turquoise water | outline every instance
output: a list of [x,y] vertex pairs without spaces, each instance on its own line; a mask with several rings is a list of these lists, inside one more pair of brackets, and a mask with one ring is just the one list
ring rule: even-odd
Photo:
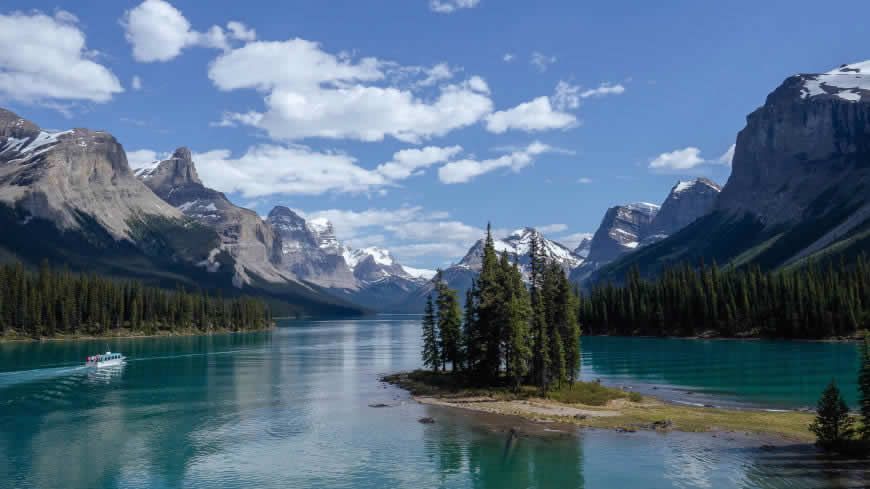
[[[403,392],[377,381],[380,374],[419,367],[419,320],[385,317],[365,320],[283,322],[272,332],[222,336],[57,343],[0,345],[0,488],[393,488],[525,488],[856,487],[864,483],[865,469],[843,462],[834,466],[804,447],[781,446],[761,448],[762,441],[700,434],[626,433],[594,430],[509,439],[503,419],[410,403]],[[624,348],[587,338],[583,368],[615,380],[632,377]],[[108,350],[124,352],[130,359],[123,368],[91,370],[80,367],[86,355]],[[652,373],[638,370],[638,379],[679,385],[682,377]],[[605,357],[621,350],[621,359],[611,367]],[[419,417],[434,417],[436,424],[420,424]],[[372,403],[387,403],[391,408],[370,408]]]
[[583,337],[582,380],[600,379],[607,384],[622,386],[683,402],[733,407],[743,406],[776,409],[794,409],[804,407],[814,407],[823,390],[833,377],[850,404],[857,407],[857,387],[858,349],[855,343],[662,339],[656,338],[605,337]]

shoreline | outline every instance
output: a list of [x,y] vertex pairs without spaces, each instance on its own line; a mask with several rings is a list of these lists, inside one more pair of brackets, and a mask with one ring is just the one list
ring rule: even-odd
[[665,335],[661,336],[651,335],[617,335],[588,333],[584,331],[583,337],[605,337],[628,338],[663,339],[688,340],[704,340],[727,341],[770,341],[793,342],[826,343],[859,343],[863,341],[863,336],[822,338],[818,339],[810,338],[778,338],[754,336],[736,336],[732,337],[696,335],[692,336],[685,336]]
[[0,336],[0,344],[9,343],[33,343],[86,341],[93,340],[128,339],[163,338],[182,337],[209,336],[239,334],[269,331],[273,330],[277,327],[274,325],[268,328],[239,331],[223,330],[215,330],[207,332],[202,332],[187,330],[154,334],[145,334],[142,332],[130,332],[126,334],[96,335],[57,336],[36,338],[26,337],[17,337],[8,338],[4,336]]
[[640,403],[624,398],[612,399],[600,406],[561,402],[540,397],[519,398],[498,392],[462,391],[453,392],[430,385],[422,385],[409,377],[410,373],[404,372],[382,377],[381,381],[400,388],[409,393],[412,400],[421,404],[484,414],[503,418],[508,425],[512,419],[519,418],[545,429],[549,426],[572,426],[576,428],[604,429],[621,433],[632,433],[637,431],[703,433],[718,437],[749,436],[767,441],[785,441],[812,444],[815,439],[807,427],[816,414],[796,411],[733,410],[672,404],[654,396],[645,395]]

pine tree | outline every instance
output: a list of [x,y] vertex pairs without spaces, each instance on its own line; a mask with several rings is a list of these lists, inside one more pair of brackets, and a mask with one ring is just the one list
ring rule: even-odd
[[455,372],[461,364],[461,338],[462,316],[456,291],[450,289],[444,284],[442,275],[440,271],[436,276],[436,285],[438,293],[437,302],[437,325],[440,337],[440,348],[442,360],[445,370],[447,363],[451,363],[451,368]]
[[823,393],[818,403],[817,414],[814,422],[808,427],[816,436],[818,446],[827,449],[837,449],[842,447],[851,436],[853,431],[852,427],[853,421],[849,414],[849,409],[833,379]]
[[439,372],[441,355],[439,348],[439,341],[435,313],[431,294],[427,297],[427,302],[423,319],[423,364],[427,367],[431,367],[435,372]]

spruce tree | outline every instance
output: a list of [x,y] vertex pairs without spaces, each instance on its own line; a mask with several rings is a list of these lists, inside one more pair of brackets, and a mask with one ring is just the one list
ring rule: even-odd
[[424,366],[432,368],[435,372],[439,372],[441,357],[435,313],[431,294],[428,297],[423,319],[423,362]]
[[818,403],[816,419],[808,427],[816,436],[818,445],[825,449],[836,449],[841,448],[853,433],[852,425],[853,421],[849,414],[849,409],[833,379],[823,393]]

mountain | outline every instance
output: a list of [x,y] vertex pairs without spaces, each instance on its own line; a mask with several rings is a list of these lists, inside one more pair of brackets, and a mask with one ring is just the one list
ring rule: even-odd
[[[532,239],[537,239],[541,246],[541,253],[549,260],[560,264],[567,274],[583,264],[584,259],[576,254],[566,247],[545,237],[533,228],[527,227],[515,231],[503,239],[494,239],[494,245],[497,253],[501,254],[506,252],[512,264],[518,260],[524,280],[528,280],[530,272],[529,247]],[[476,278],[482,267],[483,255],[485,240],[481,239],[474,244],[460,262],[442,271],[443,279],[451,289],[458,290],[460,299],[464,301],[465,293],[471,286],[472,280]],[[412,292],[402,303],[399,309],[410,312],[421,312],[427,296],[433,293],[434,287],[432,283],[428,281],[420,288]]]
[[574,249],[574,254],[584,259],[584,260],[588,257],[591,247],[592,239],[594,235],[592,234],[585,234],[578,246]]
[[570,277],[573,281],[580,282],[584,280],[601,267],[620,256],[633,251],[639,247],[656,215],[659,211],[659,206],[654,204],[641,202],[612,207],[607,210],[598,229],[586,245],[587,255],[583,263],[571,271]]
[[343,313],[360,312],[357,308],[297,282],[262,286],[259,276],[243,289],[234,286],[236,259],[222,248],[222,238],[212,229],[186,216],[181,211],[162,199],[136,177],[129,167],[123,146],[110,133],[79,128],[58,132],[49,132],[5,109],[0,109],[0,225],[8,232],[0,233],[0,262],[19,261],[33,268],[44,259],[55,265],[63,265],[76,272],[97,273],[117,278],[138,279],[150,284],[171,288],[181,285],[189,289],[198,287],[223,291],[225,295],[255,294],[263,296],[278,314],[290,314],[322,312]]
[[665,238],[685,227],[712,210],[723,187],[705,178],[698,178],[690,181],[679,181],[671,190],[667,198],[645,231],[642,245],[647,245]]
[[169,159],[155,162],[151,165],[137,170],[134,175],[158,196],[182,212],[186,216],[216,231],[221,239],[220,249],[225,251],[235,259],[235,280],[238,285],[252,283],[255,276],[273,283],[284,283],[296,279],[293,275],[284,271],[279,267],[282,259],[282,245],[280,236],[274,233],[256,212],[233,205],[221,192],[205,187],[199,178],[190,151],[186,148],[178,148]]
[[353,249],[343,244],[338,240],[332,223],[326,219],[312,219],[307,221],[287,207],[277,206],[269,214],[267,222],[281,238],[283,255],[282,266],[301,280],[318,285],[338,297],[371,309],[383,312],[394,312],[396,304],[400,302],[408,295],[428,282],[434,272],[403,267],[399,264],[388,250],[374,247],[358,249]]
[[767,270],[796,266],[808,260],[852,259],[870,246],[870,202],[867,197],[870,186],[870,134],[867,123],[870,118],[870,65],[870,61],[840,67],[827,73],[796,75],[788,78],[768,96],[764,104],[748,116],[746,125],[737,136],[731,175],[710,212],[671,237],[615,262],[600,274],[599,279],[616,278],[636,264],[644,274],[651,275],[665,263],[710,261],[737,266],[756,264]]

